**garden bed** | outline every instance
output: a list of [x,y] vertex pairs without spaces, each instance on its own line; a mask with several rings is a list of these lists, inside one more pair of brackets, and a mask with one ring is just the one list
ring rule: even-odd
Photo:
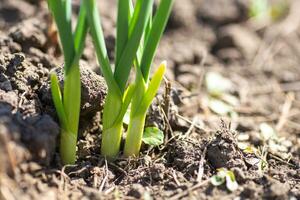
[[[266,22],[250,20],[247,13],[249,5],[243,1],[205,1],[187,0],[183,6],[178,0],[175,4],[167,29],[158,49],[155,64],[167,59],[168,64],[166,80],[150,110],[146,123],[150,126],[155,125],[164,130],[165,142],[157,148],[143,145],[140,157],[127,159],[120,157],[115,162],[109,162],[100,156],[101,130],[101,112],[107,89],[98,66],[90,38],[88,39],[81,63],[82,89],[81,116],[77,155],[78,159],[75,165],[62,166],[58,151],[59,125],[49,89],[49,74],[51,70],[61,71],[62,60],[46,3],[42,1],[16,0],[1,0],[0,9],[0,199],[183,199],[232,199],[236,197],[254,199],[300,199],[300,58],[300,27],[297,0],[289,1],[290,10],[277,22]],[[100,1],[99,5],[103,19],[104,32],[109,52],[109,57],[113,57],[115,22],[115,1]],[[211,178],[220,167],[233,171],[239,188],[231,192],[225,185],[215,186],[211,183]],[[213,91],[218,85],[223,97],[214,95]],[[78,5],[74,2],[74,9],[78,11]]]

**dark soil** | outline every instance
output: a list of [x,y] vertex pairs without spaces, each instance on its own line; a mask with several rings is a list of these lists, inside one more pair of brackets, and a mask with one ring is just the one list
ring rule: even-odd
[[[165,134],[165,143],[159,147],[143,146],[140,157],[127,159],[120,157],[115,162],[109,162],[100,156],[101,126],[101,111],[106,92],[106,86],[96,61],[90,37],[81,62],[82,98],[80,129],[78,144],[78,159],[75,165],[62,166],[57,147],[60,129],[49,89],[49,73],[55,69],[63,86],[62,57],[59,51],[55,30],[51,24],[51,19],[45,1],[13,0],[0,0],[0,199],[158,199],[300,199],[300,36],[300,18],[298,10],[300,6],[298,0],[289,0],[289,10],[277,21],[258,21],[248,18],[249,1],[235,0],[220,1],[216,0],[185,0],[184,4],[178,0],[175,4],[167,30],[160,44],[155,63],[165,60],[168,62],[167,79],[151,108],[147,120],[147,126],[158,126]],[[205,83],[205,77],[210,72],[217,72],[232,82],[231,89],[226,93],[235,100],[232,110],[237,116],[218,114],[210,105],[211,96]],[[115,1],[100,1],[99,6],[103,17],[102,21],[110,57],[114,59]],[[233,172],[239,185],[238,189],[231,193],[224,185],[216,187],[211,184],[210,179],[220,168],[225,168]],[[262,127],[267,124],[276,132],[276,138],[265,138]],[[74,10],[78,10],[78,2],[74,1]],[[266,165],[262,168],[257,164],[262,162]]]

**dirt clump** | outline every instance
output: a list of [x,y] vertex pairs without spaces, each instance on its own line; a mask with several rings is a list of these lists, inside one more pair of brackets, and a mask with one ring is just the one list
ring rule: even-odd
[[213,138],[210,142],[207,147],[207,155],[206,153],[207,158],[210,163],[215,169],[222,168],[227,168],[229,169],[235,167],[242,169],[246,169],[245,162],[244,164],[242,152],[240,150],[237,145],[237,142],[233,135],[234,133],[230,131],[226,128],[224,128],[219,131],[216,134],[215,138]]

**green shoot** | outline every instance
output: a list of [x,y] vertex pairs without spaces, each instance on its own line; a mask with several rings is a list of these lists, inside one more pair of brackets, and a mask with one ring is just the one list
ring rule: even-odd
[[127,133],[125,144],[124,155],[128,157],[129,156],[138,156],[140,150],[144,128],[147,111],[153,100],[159,87],[163,77],[165,71],[166,65],[165,63],[162,63],[154,75],[150,83],[146,85],[144,79],[139,74],[136,80],[136,91],[132,99],[131,106],[130,120]]
[[153,0],[149,0],[139,1],[135,7],[133,17],[130,12],[132,5],[131,0],[118,0],[118,7],[117,37],[116,50],[115,71],[112,70],[107,53],[100,18],[95,0],[85,1],[88,12],[88,19],[90,28],[96,51],[97,57],[101,67],[102,72],[108,86],[108,92],[105,103],[103,113],[103,126],[101,150],[102,154],[111,160],[118,155],[120,148],[120,144],[122,135],[123,119],[134,91],[134,86],[129,86],[126,90],[126,86],[130,71],[145,28],[149,17]]
[[223,184],[226,183],[226,186],[228,190],[232,192],[238,189],[238,183],[236,181],[234,173],[230,170],[228,170],[224,168],[219,168],[217,174],[211,177],[210,179],[211,183],[215,186],[218,186]]
[[145,37],[145,45],[143,49],[142,45],[139,52],[138,51],[137,59],[135,63],[136,74],[135,85],[136,89],[135,93],[132,98],[131,107],[130,120],[125,143],[124,154],[126,156],[138,156],[142,142],[142,138],[146,116],[148,109],[152,102],[162,81],[166,66],[165,61],[161,64],[153,76],[151,81],[149,81],[149,75],[154,56],[159,42],[168,20],[173,2],[173,0],[161,0],[156,12],[152,22],[152,16],[150,17],[149,22],[147,28],[144,33]]
[[[146,114],[149,107],[158,89],[165,70],[165,63],[163,63],[153,77],[149,84],[148,77],[155,52],[169,16],[173,0],[161,0],[153,21],[152,20],[153,0],[137,0],[135,5],[129,0],[118,0],[118,6],[116,47],[115,64],[114,62],[115,70],[113,71],[109,61],[105,44],[99,13],[97,9],[96,0],[87,0],[85,3],[87,10],[87,17],[97,56],[104,77],[108,86],[108,93],[105,103],[103,113],[103,130],[102,135],[101,154],[112,160],[119,154],[122,135],[123,119],[129,105],[131,103],[130,123],[126,142],[125,153],[126,156],[137,155],[139,151],[142,139]],[[135,83],[128,86],[128,79],[132,66],[135,66],[136,72],[136,79]]]
[[51,86],[52,96],[57,113],[61,126],[60,152],[62,161],[65,164],[73,164],[76,160],[76,150],[77,136],[79,120],[80,108],[81,86],[80,79],[79,62],[83,49],[88,27],[86,17],[86,9],[84,4],[81,5],[75,32],[72,31],[71,14],[71,0],[48,0],[49,8],[55,20],[58,30],[64,58],[64,81],[63,96],[62,96],[59,85],[58,79],[56,74],[51,74]]

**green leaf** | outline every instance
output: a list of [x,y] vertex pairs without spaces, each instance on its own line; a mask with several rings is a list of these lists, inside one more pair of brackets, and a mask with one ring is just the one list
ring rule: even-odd
[[52,73],[50,76],[51,82],[51,91],[53,100],[60,123],[65,130],[67,130],[67,119],[64,108],[63,103],[62,97],[59,85],[59,82],[56,74]]
[[[141,40],[140,45],[137,51],[136,57],[134,65],[138,68],[140,69],[141,65],[140,67],[142,57],[144,52],[144,46],[146,46],[146,41],[150,33],[152,25],[152,12],[153,8],[151,6],[150,16],[149,14],[149,19],[147,19],[147,24],[143,32],[143,34]],[[142,74],[141,70],[136,70],[138,71]]]
[[146,111],[151,104],[159,88],[165,72],[166,66],[166,62],[162,62],[162,63],[157,70],[153,76],[151,81],[150,82],[146,92],[143,99],[141,103],[141,105],[137,112],[146,112]]
[[115,123],[119,123],[123,119],[125,114],[127,113],[128,107],[131,101],[133,95],[135,91],[135,85],[132,84],[130,85],[129,86],[125,92],[122,105],[121,112],[120,112],[118,117]]
[[73,63],[74,67],[79,61],[83,51],[84,47],[85,40],[88,30],[88,22],[86,18],[87,11],[86,9],[86,5],[83,3],[81,3],[78,19],[75,30],[74,35],[74,47],[76,52],[74,57],[73,59]]
[[73,42],[72,26],[71,23],[70,10],[71,2],[68,0],[61,1],[55,0],[48,0],[48,4],[54,18],[57,23],[56,23],[58,30],[59,36],[63,51],[64,55],[65,65],[65,71],[69,71],[68,70],[71,66],[73,61],[73,57],[75,53]]
[[129,37],[131,37],[135,26],[136,26],[140,11],[141,11],[142,4],[143,0],[137,0],[135,4],[134,9],[132,4],[130,4],[130,15],[132,16],[130,20],[128,34]]
[[[141,105],[143,99],[145,95],[147,88],[147,86],[145,82],[139,69],[139,68],[136,69],[135,86],[136,86],[135,89],[134,95],[133,95],[131,104],[132,106],[131,112],[131,116],[133,116],[138,112],[136,111],[142,110],[140,105]],[[143,112],[144,114],[144,111]]]
[[153,146],[158,146],[162,144],[163,144],[164,139],[164,135],[163,131],[162,131],[156,127],[149,127],[145,128],[142,139],[142,141],[146,144]]
[[150,13],[151,13],[149,17],[147,25],[145,29],[144,40],[144,46],[146,46],[146,43],[147,39],[149,36],[151,32],[152,24],[153,21],[152,16],[153,9],[151,6],[151,10]]
[[225,177],[223,176],[221,176],[217,174],[217,175],[212,176],[210,179],[211,183],[215,186],[217,186],[222,185],[225,181]]
[[148,32],[145,44],[146,44],[144,50],[141,62],[141,69],[145,82],[147,82],[149,77],[150,69],[154,56],[156,50],[159,42],[164,31],[171,12],[171,10],[174,0],[161,0],[156,13],[154,17],[153,22],[151,26],[151,30],[145,30]]
[[[125,89],[125,88],[133,62],[136,57],[137,51],[139,47],[141,39],[143,35],[144,30],[147,24],[147,19],[149,19],[151,8],[153,4],[153,0],[143,0],[140,7],[142,7],[136,12],[138,12],[138,16],[136,22],[134,22],[134,27],[131,34],[129,37],[128,42],[127,42],[121,57],[118,63],[115,68],[114,76],[116,80],[121,91],[122,93]],[[130,23],[130,29],[132,25]],[[131,17],[134,19],[135,16]]]
[[119,61],[123,51],[124,51],[125,46],[128,39],[129,29],[129,23],[131,18],[130,9],[131,0],[118,0],[118,8],[117,25],[116,44],[115,50],[116,52],[115,58],[116,62],[116,65],[118,65],[118,61]]
[[102,73],[105,79],[108,86],[109,92],[113,92],[115,97],[116,95],[118,99],[122,99],[122,95],[118,85],[115,79],[114,78],[113,74],[109,60],[106,48],[103,31],[101,25],[101,21],[99,13],[96,5],[96,1],[94,0],[87,0],[89,1],[84,1],[87,9],[87,13],[88,21],[93,41],[94,46],[96,51],[98,61],[100,65]]

